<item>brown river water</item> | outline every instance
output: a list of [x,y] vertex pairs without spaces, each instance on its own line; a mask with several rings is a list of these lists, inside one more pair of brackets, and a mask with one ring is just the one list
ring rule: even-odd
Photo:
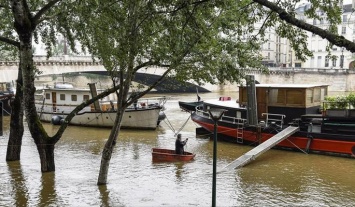
[[[144,206],[165,206],[169,207],[202,206],[211,206],[212,200],[212,183],[213,141],[203,137],[196,137],[195,132],[196,125],[189,119],[189,114],[180,110],[178,104],[178,100],[195,101],[197,97],[193,94],[172,94],[165,106],[167,118],[156,131],[149,131],[122,130],[111,160],[107,186],[96,186],[102,150],[111,129],[90,128],[70,126],[56,146],[55,152],[56,172],[41,174],[38,152],[27,130],[24,136],[20,162],[5,162],[8,137],[9,119],[5,116],[4,123],[4,135],[0,137],[0,206],[125,206],[129,207]],[[227,172],[217,174],[217,206],[355,206],[355,159],[343,158],[277,150],[270,150],[243,168]],[[173,149],[175,140],[174,133],[179,131],[184,138],[189,138],[185,150],[196,153],[195,160],[187,163],[153,163],[151,153],[153,147],[169,148]],[[253,147],[222,142],[218,142],[217,151],[217,170],[222,168]],[[199,95],[204,99],[218,96],[222,94],[211,93]],[[45,127],[50,133],[55,131],[57,127],[46,123]],[[224,95],[236,97],[233,93]]]

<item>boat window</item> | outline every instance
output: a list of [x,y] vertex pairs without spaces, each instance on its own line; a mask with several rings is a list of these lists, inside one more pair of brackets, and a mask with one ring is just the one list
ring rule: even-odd
[[316,102],[320,102],[321,100],[321,89],[319,88],[314,88],[313,101]]
[[240,93],[239,97],[240,101],[240,103],[245,104],[246,104],[247,100],[247,95],[246,88],[241,88],[240,92],[238,93]]
[[83,101],[88,101],[90,99],[89,96],[90,95],[83,95]]
[[302,105],[303,103],[303,99],[304,101],[302,90],[289,90],[285,93],[287,93],[287,97],[286,104],[289,105]]
[[0,83],[0,91],[6,91],[6,84],[4,83]]
[[60,100],[65,100],[65,94],[60,94]]
[[285,89],[270,89],[269,94],[269,103],[272,104],[284,104],[285,100]]
[[307,89],[306,92],[306,105],[312,104],[314,101],[313,90],[311,89]]
[[327,94],[327,92],[326,88],[321,88],[320,91],[321,89],[320,94],[320,100],[321,102],[324,101],[325,98]]
[[77,101],[77,95],[71,95],[71,101]]
[[46,99],[49,100],[50,100],[50,93],[46,93]]

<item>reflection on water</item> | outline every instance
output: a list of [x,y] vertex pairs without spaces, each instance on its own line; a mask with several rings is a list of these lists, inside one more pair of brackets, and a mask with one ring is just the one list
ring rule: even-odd
[[[38,154],[34,144],[27,132],[24,137],[20,162],[5,163],[6,148],[8,136],[8,118],[5,119],[4,130],[4,136],[0,138],[0,151],[4,153],[0,157],[0,206],[210,206],[212,190],[212,169],[213,143],[207,138],[195,138],[195,131],[196,125],[189,119],[189,114],[179,110],[177,100],[194,100],[196,96],[183,94],[171,99],[166,106],[167,121],[172,124],[173,129],[164,121],[156,131],[144,131],[122,130],[111,160],[107,186],[96,186],[103,147],[110,133],[110,129],[101,129],[70,126],[56,146],[55,152],[56,172],[41,174]],[[277,150],[270,150],[243,168],[223,173],[217,174],[217,206],[348,206],[355,202],[355,180],[353,176],[355,172],[355,160],[351,159],[314,155]],[[175,140],[174,133],[181,132],[183,138],[189,138],[186,150],[197,154],[194,161],[183,163],[153,163],[151,153],[153,147],[169,148],[173,149]],[[249,146],[242,146],[218,141],[217,152],[217,168],[221,168],[252,148]],[[58,127],[46,124],[45,129],[53,134]],[[205,99],[203,94],[199,95]]]
[[47,173],[43,173],[41,179],[41,188],[39,200],[39,206],[54,206],[58,203],[57,198],[55,186],[55,173],[53,172],[49,172]]
[[17,206],[27,206],[28,204],[28,189],[27,189],[20,162],[16,161],[14,162],[9,162],[8,165],[8,172],[10,176],[10,180],[12,188],[11,190],[11,194],[15,197],[14,201],[14,205]]

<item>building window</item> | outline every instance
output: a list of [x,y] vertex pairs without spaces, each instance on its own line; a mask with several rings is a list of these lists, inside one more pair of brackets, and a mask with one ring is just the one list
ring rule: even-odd
[[313,19],[313,25],[316,25],[317,21],[316,23],[316,19]]
[[313,68],[315,63],[315,57],[313,55],[311,58],[310,67]]
[[322,56],[318,56],[317,59],[317,67],[321,67],[321,62]]
[[86,101],[90,99],[89,96],[90,95],[83,95],[83,101]]
[[46,93],[45,96],[46,94],[46,99],[49,100],[50,100],[50,93]]
[[325,67],[329,67],[329,56],[326,56],[325,59]]
[[77,95],[71,95],[71,101],[77,101]]
[[268,49],[270,49],[270,43],[268,43]]
[[60,100],[65,100],[65,94],[60,94]]
[[295,63],[295,67],[297,68],[301,68],[301,63]]
[[344,64],[344,55],[340,55],[340,66],[339,64],[340,68],[343,68]]
[[335,67],[336,67],[336,62],[337,62],[336,58],[333,58],[332,61],[332,66]]
[[347,22],[347,15],[343,15],[343,22]]
[[267,57],[269,61],[270,59],[270,52],[268,52],[268,56]]
[[346,27],[342,27],[342,34],[346,34]]

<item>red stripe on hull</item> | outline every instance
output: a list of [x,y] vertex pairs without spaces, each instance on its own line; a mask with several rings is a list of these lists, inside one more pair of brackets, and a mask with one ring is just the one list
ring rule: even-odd
[[[355,157],[355,142],[336,140],[336,137],[332,140],[313,137],[308,150],[317,152],[318,151],[324,153],[335,153],[347,156]],[[278,147],[284,147],[292,149],[297,149],[299,148],[303,150],[307,149],[307,144],[310,139],[306,137],[294,136],[290,136],[290,137],[276,145]],[[237,130],[228,127],[218,126],[217,133],[228,137],[237,139]],[[259,143],[257,132],[255,132],[244,129],[243,136],[243,140],[248,142],[252,142]],[[205,123],[198,120],[193,120],[202,127],[211,132],[214,130],[214,125],[209,123]],[[265,141],[275,135],[274,134],[266,133],[261,133],[260,139],[260,143]]]

